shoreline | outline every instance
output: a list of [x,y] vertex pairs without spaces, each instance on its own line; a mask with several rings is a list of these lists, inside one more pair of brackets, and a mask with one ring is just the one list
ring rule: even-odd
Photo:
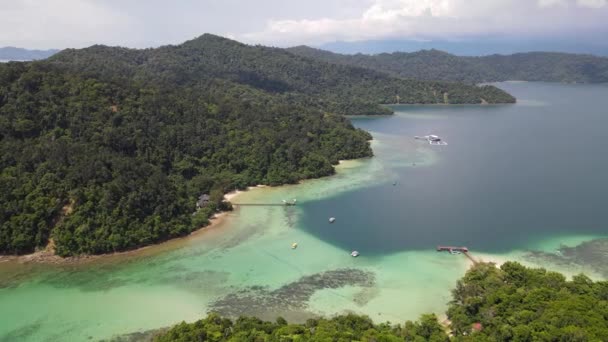
[[[71,265],[86,264],[93,261],[108,260],[115,258],[134,257],[147,252],[151,253],[164,251],[165,249],[169,249],[175,244],[199,237],[208,232],[213,231],[223,226],[230,213],[234,212],[234,210],[216,213],[210,220],[209,224],[199,228],[184,236],[171,238],[167,240],[130,250],[118,252],[90,255],[72,256],[64,258],[54,254],[48,248],[25,255],[0,255],[0,265],[7,263],[53,265]],[[261,184],[247,187],[245,190],[234,190],[225,194],[223,198],[227,201],[231,201],[243,194],[258,189],[284,187],[298,185],[310,180],[319,179],[334,176],[334,174],[317,178],[307,179],[303,179],[294,184],[285,184],[277,186],[272,186]],[[336,168],[357,160],[369,158],[368,157],[349,160],[339,160]],[[235,210],[238,209],[238,204],[233,204]]]
[[[0,265],[4,263],[11,262],[22,264],[53,264],[57,265],[68,264],[83,264],[94,261],[120,257],[135,256],[156,249],[162,250],[164,248],[181,241],[200,236],[210,230],[215,230],[224,224],[231,211],[218,212],[211,218],[208,225],[201,227],[184,236],[172,238],[159,243],[152,244],[127,251],[90,255],[73,256],[65,258],[54,254],[48,247],[42,250],[32,253],[24,255],[0,255]],[[234,190],[224,195],[225,200],[230,201],[242,194],[255,189],[266,187],[263,185],[247,187],[247,190]]]
[[119,252],[91,255],[86,255],[66,257],[65,258],[54,254],[46,249],[29,254],[16,256],[12,255],[0,255],[0,264],[7,262],[12,262],[22,264],[53,264],[57,265],[68,264],[83,264],[94,261],[119,257],[135,256],[144,252],[157,248],[163,248],[171,244],[197,236],[202,234],[208,230],[217,228],[222,225],[230,212],[220,212],[212,217],[209,224],[196,230],[185,236],[172,238],[162,242],[141,247],[131,250]]

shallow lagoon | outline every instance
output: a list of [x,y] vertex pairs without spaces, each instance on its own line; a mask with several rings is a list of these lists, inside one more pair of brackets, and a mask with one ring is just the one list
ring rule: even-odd
[[[584,271],[601,278],[598,263],[586,265],[581,257],[565,262],[554,254],[561,245],[573,246],[608,235],[608,214],[601,196],[608,191],[608,160],[606,156],[608,118],[602,110],[608,103],[606,86],[568,85],[533,83],[502,83],[498,85],[518,97],[519,104],[504,106],[399,106],[394,117],[354,119],[354,124],[373,133],[376,158],[342,163],[336,176],[284,187],[255,189],[238,196],[234,203],[279,203],[284,199],[298,198],[298,207],[240,207],[218,227],[192,237],[126,255],[102,258],[77,265],[19,265],[12,262],[0,263],[0,340],[97,340],[196,319],[211,310],[226,314],[254,314],[270,320],[279,314],[290,320],[302,320],[314,314],[334,314],[349,311],[367,314],[377,321],[403,322],[425,312],[443,312],[450,297],[450,289],[470,264],[464,257],[434,252],[435,244],[467,245],[478,259],[501,261],[508,258],[572,273]],[[437,134],[448,140],[449,146],[432,146],[413,139],[413,135]],[[362,253],[357,259],[348,256],[354,248]],[[330,216],[338,218],[334,225],[327,222]],[[530,257],[529,249],[543,253]],[[294,241],[299,244],[296,250],[289,248]]]

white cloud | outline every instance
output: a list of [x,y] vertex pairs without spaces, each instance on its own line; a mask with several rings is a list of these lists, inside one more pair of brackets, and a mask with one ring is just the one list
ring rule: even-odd
[[362,17],[363,20],[370,21],[392,21],[402,17],[435,16],[445,16],[449,14],[449,6],[450,2],[447,0],[421,0],[417,1],[397,0],[377,0],[370,8],[366,10]]
[[97,43],[138,47],[157,46],[163,44],[175,44],[207,32],[230,36],[247,42],[273,45],[314,44],[338,40],[357,40],[390,38],[425,39],[459,39],[472,35],[549,34],[557,35],[567,32],[583,35],[587,32],[608,32],[608,0],[308,0],[304,1],[268,0],[72,0],[0,0],[0,46],[12,45],[31,48],[52,48],[81,47]]
[[591,8],[600,8],[604,7],[608,4],[608,0],[577,0],[577,3],[579,6]]
[[436,38],[456,38],[471,35],[524,34],[557,34],[568,31],[601,27],[608,21],[607,0],[539,0],[535,1],[523,0],[374,0],[359,16],[343,19],[322,18],[318,19],[288,19],[270,20],[263,31],[240,35],[240,38],[251,42],[289,45],[312,42],[321,43],[339,40],[359,40],[392,38],[396,37],[413,39]]
[[42,48],[51,48],[64,45],[73,46],[80,46],[106,42],[118,37],[132,29],[133,20],[121,12],[109,8],[93,0],[22,0],[14,1],[10,0],[0,5],[0,41],[5,45],[12,45],[21,46],[23,42],[27,42],[31,46]]
[[539,7],[543,8],[547,8],[557,6],[567,6],[567,1],[565,0],[538,0],[538,3]]

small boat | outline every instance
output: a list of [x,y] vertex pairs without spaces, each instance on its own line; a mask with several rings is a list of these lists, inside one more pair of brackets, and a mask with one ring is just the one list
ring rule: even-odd
[[359,252],[355,250],[356,251],[352,251],[351,254],[352,257],[357,257],[359,256]]
[[292,243],[291,247],[292,249],[296,249],[298,246],[299,245],[295,242],[293,243]]
[[329,223],[334,223],[336,220],[336,218],[334,217],[330,217],[329,219]]
[[443,141],[439,136],[435,135],[425,135],[427,136],[419,137],[420,136],[415,136],[415,139],[425,140],[431,145],[447,145],[447,142]]
[[289,206],[295,206],[297,201],[297,199],[293,199],[292,201],[283,200],[284,205]]
[[447,145],[447,143],[441,139],[441,138],[436,135],[430,135],[426,137],[430,145]]
[[462,253],[462,252],[458,250],[450,250],[449,253],[453,255],[463,254]]

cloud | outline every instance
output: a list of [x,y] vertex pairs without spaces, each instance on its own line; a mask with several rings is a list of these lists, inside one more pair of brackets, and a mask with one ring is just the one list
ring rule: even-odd
[[577,3],[579,6],[591,8],[602,8],[608,5],[608,1],[606,0],[577,0]]
[[21,46],[23,42],[27,42],[31,46],[43,48],[51,48],[63,45],[68,41],[70,46],[80,46],[106,42],[116,38],[132,29],[133,20],[123,13],[112,9],[95,0],[22,0],[14,1],[4,1],[0,7],[0,41],[5,45],[12,45]]
[[314,42],[319,44],[339,40],[351,41],[356,40],[395,38],[422,39],[451,39],[470,36],[503,35],[557,34],[581,30],[606,30],[605,24],[608,20],[608,0],[407,0],[372,0],[369,6],[357,16],[343,19],[322,18],[312,19],[281,19],[269,20],[264,30],[237,36],[242,39],[250,42],[289,45]]
[[274,0],[69,0],[0,0],[0,46],[12,45],[31,48],[51,48],[82,47],[97,43],[135,47],[145,47],[179,43],[207,32],[233,37],[246,42],[273,45],[318,44],[339,40],[345,41],[396,38],[424,40],[440,38],[454,40],[471,36],[517,34],[523,35],[571,33],[578,36],[587,36],[588,32],[608,32],[608,0],[316,0],[296,1]]
[[567,6],[567,1],[565,0],[538,0],[538,5],[542,8],[546,8],[558,6],[563,7],[563,6]]
[[0,0],[0,46],[12,45],[30,48],[58,48],[87,46],[95,43],[136,47],[148,47],[166,44],[177,44],[205,33],[212,33],[237,37],[247,32],[261,31],[271,18],[289,18],[295,20],[325,16],[336,20],[359,15],[368,5],[371,0],[318,0],[296,1],[274,0],[180,0],[176,1],[158,0]]

